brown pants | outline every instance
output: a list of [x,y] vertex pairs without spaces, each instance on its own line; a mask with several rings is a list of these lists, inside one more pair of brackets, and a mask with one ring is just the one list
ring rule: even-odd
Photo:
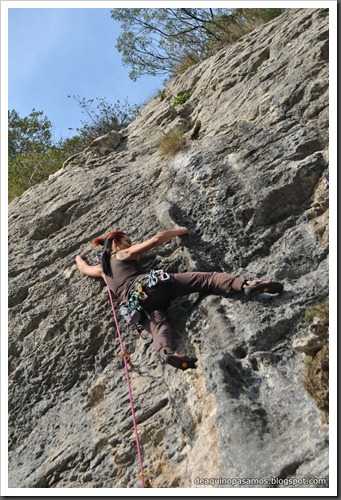
[[163,356],[166,352],[171,353],[175,352],[174,337],[166,317],[166,310],[169,305],[170,301],[178,297],[197,292],[218,294],[221,293],[227,294],[234,291],[237,292],[241,291],[244,279],[238,276],[225,273],[211,272],[187,272],[185,273],[176,273],[170,281],[160,282],[154,287],[147,290],[148,298],[142,302],[144,309],[142,324],[143,328],[151,334],[153,338],[153,345],[155,350],[158,355]]

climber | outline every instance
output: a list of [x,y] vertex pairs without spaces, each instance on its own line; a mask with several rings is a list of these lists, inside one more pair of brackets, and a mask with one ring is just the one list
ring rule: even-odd
[[174,338],[166,317],[166,310],[172,299],[196,292],[231,294],[235,292],[242,292],[248,299],[262,293],[276,294],[283,290],[283,285],[277,282],[265,281],[249,281],[239,276],[222,272],[189,272],[169,274],[162,270],[145,273],[140,266],[139,259],[142,254],[153,248],[168,242],[173,238],[188,234],[186,226],[180,228],[161,232],[141,243],[133,244],[129,236],[121,231],[113,231],[103,238],[97,238],[92,241],[94,246],[102,245],[101,263],[93,266],[87,264],[83,258],[89,251],[77,256],[76,263],[79,270],[84,274],[91,277],[102,277],[114,294],[132,310],[137,310],[141,311],[140,325],[152,335],[154,349],[162,361],[182,370],[196,367],[197,358],[175,353]]

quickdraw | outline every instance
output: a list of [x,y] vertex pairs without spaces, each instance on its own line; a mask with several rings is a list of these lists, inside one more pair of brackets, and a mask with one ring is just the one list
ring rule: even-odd
[[143,327],[140,325],[136,325],[135,330],[135,331],[138,336],[144,340],[147,340],[147,337],[142,333],[143,331]]
[[140,373],[140,369],[134,365],[131,359],[131,357],[128,353],[124,352],[122,352],[122,353],[120,356],[120,360],[122,361],[126,360],[126,362],[130,365],[131,369],[137,372],[138,373]]
[[[145,477],[151,477],[151,473],[147,471],[140,473],[140,477],[141,479]],[[145,482],[145,487],[149,488],[152,487],[152,479],[147,479]]]
[[131,360],[131,356],[125,352],[121,352],[123,353],[120,356],[120,360],[123,360],[124,358],[126,359],[128,363],[132,364]]
[[149,274],[148,281],[148,285],[150,288],[156,285],[157,285],[158,281],[166,281],[170,279],[170,275],[166,272],[162,270],[151,270]]
[[120,308],[120,312],[129,326],[133,326],[136,332],[142,339],[146,340],[146,337],[141,334],[143,329],[140,325],[141,317],[141,311],[143,311],[143,305],[140,303],[149,298],[145,290],[156,286],[159,281],[166,281],[170,279],[170,275],[166,272],[162,270],[152,270],[149,274],[141,277],[134,282],[134,288],[130,292],[128,303],[121,303]]

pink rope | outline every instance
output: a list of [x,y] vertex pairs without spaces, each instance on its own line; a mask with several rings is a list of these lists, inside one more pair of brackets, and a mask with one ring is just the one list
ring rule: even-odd
[[108,293],[109,297],[115,322],[119,340],[121,347],[122,355],[124,362],[126,376],[127,382],[130,401],[132,418],[134,427],[135,434],[141,473],[140,475],[143,489],[145,486],[145,480],[144,478],[145,474],[143,466],[142,456],[137,427],[131,387],[127,360],[123,342],[118,322],[116,314],[110,289],[108,285],[107,286]]

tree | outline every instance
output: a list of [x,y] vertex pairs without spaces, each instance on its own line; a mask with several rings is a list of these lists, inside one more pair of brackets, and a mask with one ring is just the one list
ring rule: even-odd
[[18,112],[14,110],[10,110],[8,116],[8,188],[9,202],[15,197],[20,195],[28,188],[48,178],[49,175],[60,169],[64,161],[70,156],[81,150],[83,146],[82,139],[76,136],[65,140],[64,139],[54,142],[52,138],[52,124],[42,111],[36,111],[34,108],[29,115],[23,118],[19,116]]
[[130,78],[134,80],[143,75],[164,76],[174,76],[190,65],[205,59],[227,44],[232,43],[245,33],[283,13],[284,9],[219,9],[164,8],[152,9],[148,8],[128,9],[124,8],[111,10],[111,15],[113,19],[121,23],[122,32],[118,37],[116,47],[123,57],[123,65],[131,67]]
[[9,159],[12,160],[19,154],[30,152],[40,152],[52,145],[52,125],[46,116],[43,116],[43,112],[33,109],[27,117],[21,118],[16,110],[10,110],[8,114],[8,145]]
[[33,110],[27,117],[21,118],[16,110],[10,110],[8,115],[9,135],[8,153],[9,158],[8,173],[8,187],[9,201],[20,195],[28,188],[47,179],[52,174],[62,167],[63,162],[72,155],[81,151],[91,143],[97,137],[105,134],[111,130],[120,130],[128,125],[136,116],[140,109],[137,105],[132,106],[128,104],[127,100],[122,104],[118,101],[112,105],[104,99],[96,99],[100,102],[95,108],[93,99],[87,99],[73,96],[87,117],[82,127],[76,129],[77,134],[70,138],[53,141],[52,134],[52,124],[42,111]]
[[9,201],[20,195],[29,188],[47,179],[52,174],[61,168],[64,161],[72,155],[82,150],[83,146],[81,139],[77,136],[65,140],[61,139],[58,143],[45,148],[38,144],[36,148],[20,152],[12,159],[9,156],[8,169],[8,197]]

